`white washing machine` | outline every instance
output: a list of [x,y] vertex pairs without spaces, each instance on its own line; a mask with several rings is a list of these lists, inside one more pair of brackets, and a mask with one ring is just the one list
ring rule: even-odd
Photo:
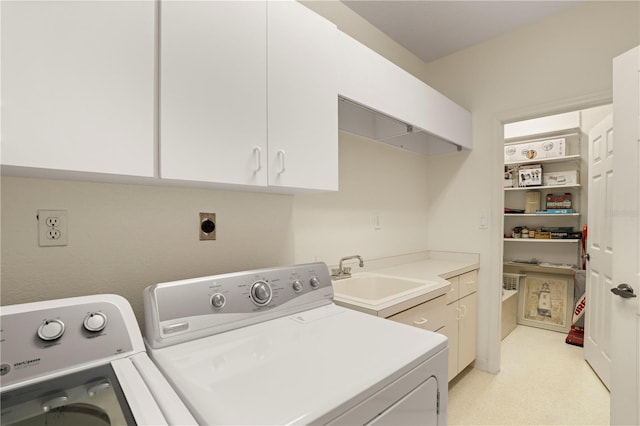
[[149,355],[165,375],[200,424],[212,425],[369,424],[409,425],[446,424],[447,407],[447,341],[445,336],[336,306],[333,302],[333,291],[327,267],[323,262],[286,267],[256,270],[157,284],[145,289],[145,338]]
[[147,355],[139,328],[130,305],[124,298],[114,295],[87,296],[1,307],[0,360],[1,424],[26,426],[39,425],[80,425],[84,426],[125,425],[193,425],[197,423],[175,392]]

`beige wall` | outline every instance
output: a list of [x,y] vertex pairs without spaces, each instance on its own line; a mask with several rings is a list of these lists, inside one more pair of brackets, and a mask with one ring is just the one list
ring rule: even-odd
[[[335,21],[340,28],[472,111],[475,150],[430,158],[396,150],[343,133],[340,139],[340,193],[292,197],[254,193],[12,178],[2,177],[2,246],[1,297],[4,304],[100,292],[115,292],[128,297],[142,321],[141,289],[155,282],[228,271],[318,259],[333,263],[348,253],[376,257],[428,249],[476,252],[481,254],[478,366],[495,370],[497,325],[496,296],[500,290],[501,228],[500,118],[514,120],[556,112],[566,107],[583,107],[577,100],[607,97],[611,89],[611,58],[638,43],[638,3],[588,2],[564,13],[492,41],[426,65],[336,1],[304,3]],[[35,213],[41,208],[69,210],[69,246],[61,248],[37,247]],[[216,242],[199,242],[195,236],[197,212],[209,210],[218,212],[219,238]],[[488,230],[478,229],[479,219],[484,214],[490,219]],[[382,230],[373,231],[373,214],[380,214]]]
[[[499,342],[497,335],[501,274],[502,188],[501,177],[502,151],[502,121],[513,121],[575,109],[610,100],[612,85],[612,58],[640,43],[639,2],[586,2],[581,5],[532,25],[426,65],[427,83],[471,110],[473,115],[474,150],[466,156],[454,155],[429,159],[430,200],[428,232],[430,249],[452,250],[461,249],[480,252],[481,258],[479,301],[478,366],[491,371],[498,370]],[[487,213],[491,218],[489,230],[478,229],[478,217]]]
[[[341,257],[358,254],[367,260],[427,250],[427,236],[428,176],[427,157],[419,155],[351,134],[340,132],[339,178],[340,190],[336,193],[296,196],[294,202],[295,222],[295,261],[299,263],[321,260],[335,266]],[[380,230],[374,229],[374,218],[379,216]]]
[[[241,270],[319,260],[334,264],[343,256],[355,253],[371,258],[426,250],[427,158],[341,132],[340,137],[340,191],[335,193],[295,196],[200,189],[99,183],[7,177],[1,178],[2,228],[1,301],[3,305],[63,297],[99,293],[115,293],[125,296],[132,304],[141,325],[143,320],[142,291],[148,285],[159,282]],[[65,247],[38,247],[36,214],[38,209],[64,209],[68,211],[69,245]],[[217,240],[202,242],[197,239],[198,214],[201,210],[217,213]],[[380,214],[382,230],[373,230],[373,214]]]
[[[476,366],[491,371],[499,370],[499,325],[502,246],[502,123],[588,107],[609,102],[611,98],[612,58],[640,43],[639,2],[586,2],[559,14],[428,64],[417,64],[417,59],[400,46],[384,38],[381,33],[364,25],[362,19],[340,3],[329,1],[303,2],[335,22],[340,29],[405,69],[472,112],[474,145],[473,151],[428,158],[428,186],[427,229],[427,248],[434,250],[480,252],[478,354]],[[489,229],[479,229],[480,217],[488,217]]]
[[[96,293],[116,293],[125,297],[132,303],[138,319],[142,320],[142,290],[148,285],[159,282],[260,267],[290,264],[293,259],[293,232],[292,228],[293,200],[291,196],[208,190],[2,177],[2,190],[2,305]],[[38,209],[64,209],[68,211],[68,247],[38,247],[36,214]],[[216,212],[217,226],[217,241],[198,241],[199,211]]]
[[[369,258],[426,250],[427,158],[341,132],[340,139],[340,193],[291,196],[244,192],[3,177],[1,181],[1,305],[104,292],[121,294],[131,302],[142,325],[142,291],[146,286],[158,282],[247,269],[319,260],[335,264],[341,256],[357,253]],[[320,6],[328,10],[336,22],[370,42],[414,72],[422,71],[422,62],[340,3],[332,1]],[[42,248],[37,245],[36,213],[38,209],[67,209],[69,224],[69,246]],[[200,211],[216,211],[218,224],[217,242],[200,242],[197,238],[197,218]],[[380,214],[382,230],[373,230],[373,214]]]
[[334,0],[297,0],[317,13],[336,24],[339,30],[347,34],[356,40],[364,44],[384,57],[393,62],[418,78],[423,78],[425,75],[424,62],[371,24],[340,1]]

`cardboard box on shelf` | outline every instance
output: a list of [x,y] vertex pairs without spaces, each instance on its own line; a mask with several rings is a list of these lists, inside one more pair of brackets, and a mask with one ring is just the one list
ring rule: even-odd
[[537,231],[536,230],[534,239],[551,239],[552,237],[552,233],[550,232]]
[[546,210],[553,209],[572,209],[572,197],[571,193],[565,193],[561,194],[546,194]]
[[521,166],[518,170],[518,183],[519,187],[542,186],[542,165],[530,165],[528,166]]
[[525,213],[530,214],[534,213],[541,208],[541,192],[536,190],[526,191],[525,198]]
[[509,167],[505,166],[504,177],[504,187],[507,188],[514,187],[514,180],[516,173],[516,169],[513,167]]
[[543,177],[543,186],[553,186],[574,185],[579,184],[579,175],[578,170],[567,170],[569,171],[550,172],[546,172]]
[[540,141],[509,144],[504,146],[504,159],[505,163],[510,163],[524,161],[529,161],[539,159],[545,159],[558,157],[562,157],[566,155],[566,138],[558,138]]

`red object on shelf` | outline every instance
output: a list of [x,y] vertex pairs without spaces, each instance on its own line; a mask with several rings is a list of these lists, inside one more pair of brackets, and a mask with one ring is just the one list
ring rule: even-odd
[[586,247],[586,243],[588,227],[586,224],[583,227],[582,235],[581,239],[582,255],[582,270],[586,269],[586,254],[587,256]]

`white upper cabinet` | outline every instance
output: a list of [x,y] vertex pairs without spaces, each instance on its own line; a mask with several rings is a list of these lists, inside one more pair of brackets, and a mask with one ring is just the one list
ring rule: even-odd
[[266,152],[267,148],[267,76],[266,3],[255,1],[166,1],[161,3],[160,70],[160,174],[162,178],[222,183],[265,186],[267,182]]
[[273,186],[319,190],[338,190],[338,120],[336,52],[337,48],[337,30],[335,25],[295,1],[268,1],[268,119],[269,185]]
[[170,2],[161,2],[160,141],[160,173],[163,178],[230,184],[279,187],[296,190],[337,190],[338,162],[337,99],[335,59],[335,40],[337,29],[332,24],[295,1],[277,2]]
[[3,1],[1,5],[2,147],[1,157],[3,166],[9,166],[154,177],[155,165],[154,153],[155,51],[155,2],[103,2]]
[[339,54],[338,63],[338,93],[343,100],[340,106],[340,128],[355,133],[428,155],[461,149],[472,149],[472,125],[470,112],[463,108],[382,56],[340,31],[338,37]]

